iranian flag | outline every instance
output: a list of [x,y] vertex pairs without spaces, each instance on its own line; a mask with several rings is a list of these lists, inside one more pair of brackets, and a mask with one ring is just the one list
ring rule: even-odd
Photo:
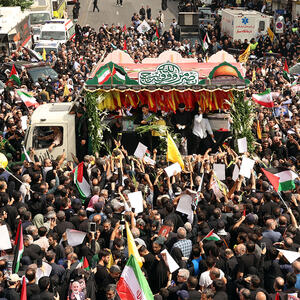
[[36,100],[35,97],[32,96],[26,92],[19,90],[17,92],[18,96],[19,96],[26,106],[27,107],[29,107],[34,106],[35,108],[39,106],[39,104]]
[[258,94],[254,94],[252,95],[252,99],[257,103],[263,106],[271,108],[272,107],[274,107],[274,103],[272,97],[272,95],[270,89],[268,89],[263,92],[263,93]]
[[202,239],[205,240],[214,241],[218,241],[222,239],[218,236],[218,235],[214,233],[214,230],[212,230]]
[[125,81],[126,77],[125,76],[126,74],[121,68],[115,67],[115,78],[120,81]]
[[15,241],[15,247],[13,263],[12,267],[12,271],[13,273],[17,273],[19,271],[20,263],[24,249],[23,240],[23,232],[22,223],[20,219],[18,226]]
[[19,85],[21,84],[21,82],[19,76],[17,72],[14,63],[13,65],[9,76],[9,80],[7,81],[11,82],[13,81]]
[[202,43],[203,49],[205,52],[209,47],[208,43],[209,45],[211,42],[210,43],[210,39],[207,33],[206,33]]
[[105,67],[97,76],[98,80],[98,84],[102,84],[107,81],[110,77],[111,76],[111,72],[109,68],[107,67]]
[[83,162],[82,162],[73,170],[74,176],[74,182],[79,192],[81,197],[85,199],[91,195],[91,189],[87,179],[88,178],[86,173],[85,167]]
[[127,263],[121,275],[120,279],[117,284],[117,291],[119,296],[121,300],[153,300],[154,297],[147,281],[138,264],[138,263],[133,255],[131,255],[127,262]]
[[295,189],[295,185],[294,180],[299,177],[296,173],[289,169],[285,168],[273,168],[263,169],[262,167],[262,170],[276,191],[286,191]]

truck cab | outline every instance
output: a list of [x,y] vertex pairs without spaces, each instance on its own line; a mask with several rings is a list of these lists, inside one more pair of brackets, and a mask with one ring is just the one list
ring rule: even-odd
[[[26,133],[24,144],[26,151],[30,151],[30,148],[34,148],[36,154],[40,160],[44,160],[46,158],[55,159],[65,151],[67,160],[72,160],[71,152],[76,156],[76,137],[75,122],[74,103],[48,103],[40,106],[34,111],[31,117],[31,121]],[[51,146],[55,141],[55,146],[51,148]]]
[[51,20],[51,15],[50,11],[30,11],[29,16],[29,17],[34,43],[36,43],[39,39],[41,31],[41,26],[47,21]]
[[52,19],[54,20],[47,21],[41,28],[40,41],[46,41],[57,42],[61,44],[65,43],[70,40],[72,40],[75,36],[75,26],[71,20],[67,19]]

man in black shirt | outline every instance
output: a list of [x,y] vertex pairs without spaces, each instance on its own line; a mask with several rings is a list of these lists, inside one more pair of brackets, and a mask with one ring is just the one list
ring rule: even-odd
[[95,278],[96,284],[98,288],[97,295],[97,299],[103,299],[105,296],[105,289],[110,282],[110,277],[109,273],[107,269],[107,265],[109,262],[110,256],[110,252],[106,250],[101,250],[99,254],[98,253],[99,259],[100,259],[97,267],[97,271],[95,275]]

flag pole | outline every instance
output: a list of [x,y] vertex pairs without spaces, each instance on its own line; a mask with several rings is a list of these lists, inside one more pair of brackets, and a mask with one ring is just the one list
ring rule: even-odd
[[278,191],[276,191],[280,199],[283,203],[287,209],[288,211],[289,207],[288,206]]

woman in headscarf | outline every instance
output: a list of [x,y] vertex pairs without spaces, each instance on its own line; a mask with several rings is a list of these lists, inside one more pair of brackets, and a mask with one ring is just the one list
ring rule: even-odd
[[42,214],[38,214],[34,217],[33,221],[33,225],[35,225],[38,229],[43,226],[44,226],[44,216]]

